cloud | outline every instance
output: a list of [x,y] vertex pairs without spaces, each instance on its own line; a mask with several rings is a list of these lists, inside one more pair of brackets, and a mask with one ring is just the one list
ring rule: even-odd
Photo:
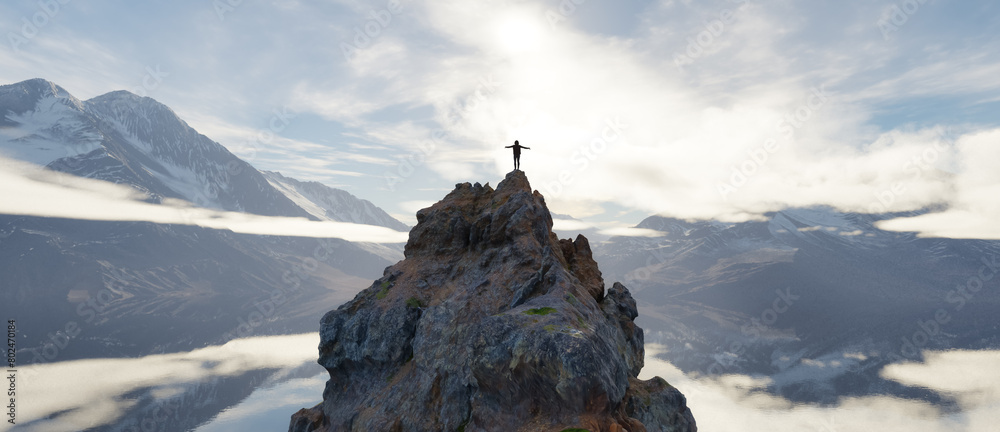
[[578,232],[590,230],[595,230],[597,234],[605,236],[646,237],[662,237],[664,233],[656,230],[626,226],[619,222],[605,222],[593,223],[577,219],[568,219],[563,217],[555,216],[553,219],[553,230],[557,232]]
[[[394,164],[392,160],[379,156],[377,152],[362,148],[358,151],[345,151],[326,144],[322,144],[306,140],[286,138],[280,135],[280,131],[295,121],[296,113],[276,110],[267,126],[261,129],[255,129],[241,126],[212,115],[207,115],[195,112],[185,114],[185,120],[201,133],[219,142],[237,156],[260,169],[277,171],[300,180],[320,181],[328,185],[339,185],[343,180],[343,176],[354,177],[362,177],[367,175],[357,171],[364,165],[382,167]],[[344,170],[337,168],[349,168]]]
[[399,203],[399,207],[405,210],[410,213],[414,214],[423,209],[428,208],[432,206],[437,202],[433,201],[427,201],[415,200],[413,201],[405,201]]
[[[613,203],[647,212],[689,219],[747,220],[787,207],[827,205],[846,211],[872,212],[905,211],[953,204],[963,166],[954,162],[968,157],[957,143],[968,137],[999,130],[990,126],[919,121],[879,126],[889,108],[917,97],[941,97],[972,104],[998,97],[996,83],[987,79],[1000,63],[952,39],[939,43],[930,55],[920,47],[928,34],[885,40],[876,27],[882,8],[855,2],[827,10],[782,4],[717,3],[702,5],[666,3],[643,9],[639,26],[629,35],[601,35],[579,31],[570,15],[561,25],[548,25],[545,7],[519,2],[467,5],[454,2],[414,3],[396,33],[383,34],[350,66],[354,72],[352,83],[317,92],[303,83],[298,103],[334,120],[358,126],[371,140],[410,150],[413,139],[428,139],[436,126],[448,134],[425,159],[428,167],[447,180],[467,179],[480,171],[507,172],[510,156],[500,145],[518,139],[532,148],[521,159],[532,180],[556,211],[587,208],[587,203]],[[434,107],[433,124],[372,121],[380,109],[393,105]],[[693,58],[685,48],[707,29],[719,33]],[[525,42],[503,32],[509,28],[539,29],[517,37],[534,36],[529,49],[513,49]],[[727,9],[735,14],[732,22],[717,31],[704,27]],[[813,25],[832,16],[845,22],[836,29]],[[442,42],[428,47],[423,39],[398,37],[415,32]],[[679,68],[673,61],[679,53],[691,61]],[[933,5],[923,5],[920,13],[929,18]],[[943,77],[964,76],[960,86]],[[903,89],[919,88],[919,96]],[[900,66],[914,55],[912,65]]]
[[[869,430],[919,432],[957,431],[976,432],[992,431],[1000,416],[1000,375],[994,367],[1000,359],[999,351],[969,351],[925,352],[926,363],[893,364],[882,370],[883,376],[909,386],[920,386],[956,399],[961,410],[947,413],[927,402],[878,396],[844,398],[834,406],[796,404],[764,392],[768,378],[737,375],[692,378],[658,356],[666,347],[647,343],[645,366],[639,378],[663,377],[684,394],[701,430],[725,432],[782,431],[806,430],[828,432]],[[49,431],[81,429],[80,425],[110,424],[115,422],[135,401],[123,396],[148,387],[151,395],[164,399],[183,393],[185,386],[219,377],[232,376],[251,370],[270,368],[291,368],[314,361],[318,334],[310,334],[248,338],[189,352],[150,356],[134,359],[92,359],[31,365],[19,369],[24,399],[34,401],[19,408],[19,419],[25,423],[63,412],[56,420],[37,425]],[[244,403],[221,415],[219,424],[212,425],[217,430],[231,423],[245,423],[270,400],[273,406],[310,405],[322,387],[322,379],[313,378],[290,383],[269,399],[267,392],[249,397]],[[110,367],[117,372],[107,374]]]
[[835,407],[793,403],[765,392],[769,378],[738,375],[694,378],[655,356],[665,350],[663,346],[647,344],[645,363],[640,379],[662,376],[684,394],[700,429],[722,432],[783,431],[798,431],[807,430],[829,432],[869,430],[911,432],[963,431],[982,432],[993,430],[1000,417],[1000,375],[993,373],[1000,351],[925,352],[928,362],[923,364],[913,363],[891,365],[882,371],[884,376],[907,385],[916,385],[957,397],[962,411],[948,414],[935,406],[922,401],[876,396],[842,398]]
[[995,367],[1000,361],[1000,351],[979,351],[958,350],[943,352],[929,352],[924,363],[908,363],[888,365],[882,372],[882,376],[907,385],[931,389],[955,398],[964,411],[965,423],[968,431],[992,430],[1000,421],[1000,371]]
[[981,213],[965,210],[956,210],[950,209],[939,213],[932,213],[914,217],[900,218],[884,221],[877,224],[880,229],[891,231],[910,232],[916,232],[921,237],[937,237],[963,239],[977,239],[1000,240],[1000,226],[997,226],[997,222],[1000,218],[1000,213]]
[[964,135],[955,142],[961,171],[955,175],[951,183],[953,189],[947,202],[949,207],[943,211],[912,217],[895,219],[881,222],[878,227],[886,230],[919,232],[921,236],[930,237],[1000,239],[1000,229],[995,222],[1000,219],[1000,171],[996,169],[996,163],[1000,158],[1000,149],[997,145],[1000,140],[1000,129]]
[[593,224],[576,219],[566,219],[553,217],[553,230],[558,231],[580,231],[593,228]]
[[618,227],[616,228],[612,228],[600,230],[599,233],[611,236],[640,237],[662,237],[665,233],[655,230],[642,228],[628,227]]
[[4,198],[0,203],[0,213],[19,215],[107,221],[142,221],[167,224],[191,225],[250,234],[326,238],[340,238],[352,242],[395,243],[405,242],[408,234],[379,226],[327,221],[320,222],[299,218],[262,216],[200,208],[179,200],[164,200],[164,204],[152,204],[141,201],[145,196],[129,187],[97,180],[87,179],[48,170],[26,163],[0,158],[0,193]]
[[[135,397],[124,397],[149,387],[152,394],[166,399],[181,392],[186,386],[220,377],[235,376],[251,370],[274,368],[293,368],[314,361],[319,337],[317,333],[296,335],[259,337],[234,340],[220,346],[213,346],[188,352],[146,356],[141,358],[101,359],[90,359],[23,366],[18,370],[20,400],[31,402],[18,404],[18,422],[25,424],[35,421],[40,421],[32,430],[43,430],[51,432],[80,430],[99,425],[110,424],[122,416],[136,402]],[[57,418],[44,421],[49,415]]]
[[[48,79],[65,88],[81,99],[86,99],[118,88],[141,89],[143,75],[142,66],[130,65],[118,58],[111,49],[91,39],[84,37],[70,37],[64,29],[46,27],[22,49],[16,52],[6,49],[0,49],[0,62],[5,65],[4,71],[0,72],[0,82],[7,84],[35,78]],[[129,76],[126,71],[136,70],[135,76]],[[108,83],[117,83],[118,87],[114,87]]]
[[[1000,67],[1000,39],[984,30],[982,2],[959,5],[928,2],[905,14],[906,23],[884,35],[878,24],[892,6],[856,0],[832,3],[718,1],[702,2],[660,1],[627,6],[588,1],[561,13],[557,6],[523,1],[481,2],[410,1],[346,60],[341,51],[385,4],[366,6],[352,2],[243,4],[220,20],[209,6],[188,1],[182,7],[69,4],[23,56],[0,52],[6,66],[0,77],[13,81],[42,74],[84,97],[112,88],[133,88],[141,83],[145,67],[160,64],[172,75],[152,94],[180,112],[206,134],[234,148],[261,129],[274,107],[289,106],[301,114],[322,117],[327,124],[305,121],[254,154],[237,152],[262,168],[341,185],[386,207],[403,200],[380,178],[416,164],[433,175],[406,178],[437,186],[451,181],[486,181],[510,170],[510,154],[501,147],[517,138],[532,148],[522,158],[524,169],[555,211],[597,217],[606,204],[687,219],[747,220],[784,207],[827,205],[846,211],[870,212],[949,208],[957,212],[886,227],[922,230],[927,235],[994,236],[986,225],[957,232],[943,227],[957,221],[987,221],[996,214],[961,197],[973,186],[962,180],[971,152],[958,144],[967,138],[1000,130],[991,114],[1000,94],[995,76]],[[139,33],[129,17],[155,15],[164,24]],[[205,113],[221,117],[234,128],[197,121]],[[35,4],[4,9],[14,17],[35,12]],[[404,200],[431,200],[439,197],[421,192]],[[934,160],[913,163],[930,149],[936,152]],[[268,33],[254,32],[264,25],[282,30]],[[101,16],[126,26],[102,25]],[[173,44],[157,44],[167,32]]]

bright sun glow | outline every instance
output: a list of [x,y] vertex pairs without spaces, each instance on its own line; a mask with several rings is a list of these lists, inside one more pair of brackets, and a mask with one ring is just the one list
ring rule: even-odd
[[537,50],[541,41],[542,29],[539,23],[532,19],[518,15],[507,15],[501,19],[496,27],[496,37],[501,47],[510,52],[515,53],[519,53]]

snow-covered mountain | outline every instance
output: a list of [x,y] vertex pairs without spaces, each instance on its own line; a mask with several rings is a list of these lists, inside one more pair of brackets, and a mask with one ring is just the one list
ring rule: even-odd
[[709,374],[738,373],[770,375],[774,390],[794,399],[829,402],[844,395],[882,393],[932,398],[915,389],[904,389],[878,376],[879,369],[887,363],[919,359],[921,349],[979,349],[1000,347],[1000,323],[994,318],[1000,309],[1000,278],[991,277],[1000,263],[1000,241],[917,238],[913,233],[886,232],[875,227],[876,221],[900,215],[845,214],[824,207],[778,211],[764,221],[739,223],[689,222],[654,215],[637,226],[662,232],[662,236],[651,238],[616,237],[594,249],[606,280],[623,280],[639,303],[641,326],[646,329],[646,342],[666,344],[670,361],[687,371]]
[[373,224],[406,231],[406,226],[369,202],[357,198],[346,192],[315,183],[305,183],[273,173],[266,176],[216,142],[194,130],[168,107],[148,97],[140,97],[126,91],[115,91],[84,101],[79,100],[57,85],[43,79],[35,79],[0,87],[0,153],[74,175],[127,184],[149,195],[154,203],[165,197],[182,199],[203,207],[273,216],[298,216],[312,219]]
[[113,92],[82,102],[57,85],[41,79],[35,79],[0,87],[0,113],[4,113],[4,125],[0,131],[0,151],[14,158],[28,161],[79,176],[127,184],[150,195],[153,202],[165,197],[187,200],[199,206],[266,215],[308,217],[308,214],[270,186],[261,174],[217,143],[198,133],[181,120],[167,107],[149,98],[142,98],[124,91]]
[[360,199],[343,190],[332,188],[317,182],[304,182],[284,176],[278,172],[262,171],[265,177],[270,184],[303,209],[319,220],[326,220],[385,226],[400,231],[408,231],[409,227],[392,217],[383,210],[366,200]]
[[[30,330],[19,343],[22,363],[92,357],[128,356],[187,349],[246,335],[313,331],[321,313],[346,300],[403,255],[396,247],[339,240],[246,235],[197,227],[135,222],[107,222],[0,215],[0,311]],[[126,184],[148,194],[152,203],[169,197],[212,208],[276,216],[291,216],[407,228],[371,204],[334,189],[309,186],[319,192],[304,200],[303,195],[274,187],[266,176],[216,142],[195,131],[164,104],[120,90],[82,102],[54,83],[38,79],[0,86],[0,154],[79,176]],[[82,330],[67,343],[60,335],[69,321]],[[323,214],[310,213],[323,205]],[[280,184],[298,184],[292,178]]]
[[31,80],[17,84],[0,86],[0,133],[0,152],[10,157],[45,166],[56,159],[86,154],[101,148],[102,135],[91,116],[87,114],[83,103],[58,86],[43,80]]

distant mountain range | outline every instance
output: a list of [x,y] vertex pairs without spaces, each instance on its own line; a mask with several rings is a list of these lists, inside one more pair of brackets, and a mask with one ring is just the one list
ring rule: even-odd
[[329,187],[317,182],[304,182],[284,176],[277,172],[261,171],[269,183],[297,205],[319,220],[325,220],[360,223],[383,226],[400,231],[408,231],[409,227],[392,217],[383,210],[366,200],[359,199],[345,191]]
[[228,151],[225,147],[192,129],[168,107],[148,97],[140,97],[126,91],[115,91],[82,102],[54,83],[39,78],[11,85],[0,86],[0,113],[5,114],[0,123],[0,152],[11,157],[79,176],[125,184],[150,195],[154,202],[166,197],[182,199],[203,207],[273,216],[293,216],[385,226],[398,230],[407,230],[406,226],[369,202],[361,200],[346,192],[314,182],[301,182],[273,172],[261,172]]
[[[21,362],[64,360],[85,357],[108,357],[187,349],[243,335],[313,331],[321,313],[350,297],[402,256],[400,246],[353,243],[335,239],[325,240],[244,235],[196,227],[134,222],[103,222],[0,215],[0,295],[5,315],[16,316],[23,331]],[[301,182],[274,172],[262,172],[189,126],[169,108],[153,99],[118,90],[83,102],[52,82],[35,79],[0,87],[0,154],[70,174],[128,185],[148,195],[148,202],[158,203],[167,198],[185,200],[202,207],[272,216],[285,216],[376,225],[404,231],[408,228],[371,203],[315,182]]]
[[887,393],[934,399],[918,389],[906,389],[877,375],[880,368],[887,363],[920,359],[920,349],[1000,349],[1000,277],[992,277],[1000,263],[1000,241],[917,238],[914,234],[882,231],[875,226],[876,221],[902,215],[874,215],[843,213],[826,208],[789,209],[769,215],[769,220],[738,223],[692,222],[653,216],[637,226],[662,232],[661,237],[641,238],[616,237],[594,249],[606,280],[623,280],[639,302],[640,325],[647,330],[646,342],[666,344],[668,360],[686,371],[704,374],[745,373],[771,376],[773,390],[793,399],[829,402],[850,394]]
[[[932,399],[939,398],[880,378],[877,371],[887,363],[919,358],[920,349],[1000,349],[1000,277],[994,277],[1000,261],[1000,241],[929,239],[877,229],[876,221],[896,216],[843,213],[821,207],[775,212],[767,220],[740,223],[692,222],[652,216],[637,226],[663,233],[657,237],[614,237],[592,245],[606,282],[623,281],[639,303],[639,325],[646,329],[646,343],[664,343],[669,361],[689,372],[763,374],[772,378],[772,390],[797,400],[831,401],[843,395],[885,393]],[[240,234],[196,227],[135,222],[106,222],[0,215],[0,314],[16,318],[22,331],[21,363],[79,358],[127,356],[188,349],[244,335],[314,331],[322,313],[348,300],[403,256],[401,246]],[[340,190],[257,169],[190,127],[165,105],[120,90],[82,102],[51,82],[38,79],[0,87],[0,154],[75,175],[125,184],[146,193],[154,204],[168,197],[222,210],[370,224],[404,231],[407,227],[377,207]]]

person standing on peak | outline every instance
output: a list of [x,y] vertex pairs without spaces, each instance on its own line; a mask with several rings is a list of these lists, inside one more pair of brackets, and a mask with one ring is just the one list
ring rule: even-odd
[[505,146],[505,148],[513,148],[514,166],[514,170],[519,170],[520,165],[519,161],[521,149],[530,149],[529,147],[521,146],[517,140],[515,140],[514,145],[510,146]]

